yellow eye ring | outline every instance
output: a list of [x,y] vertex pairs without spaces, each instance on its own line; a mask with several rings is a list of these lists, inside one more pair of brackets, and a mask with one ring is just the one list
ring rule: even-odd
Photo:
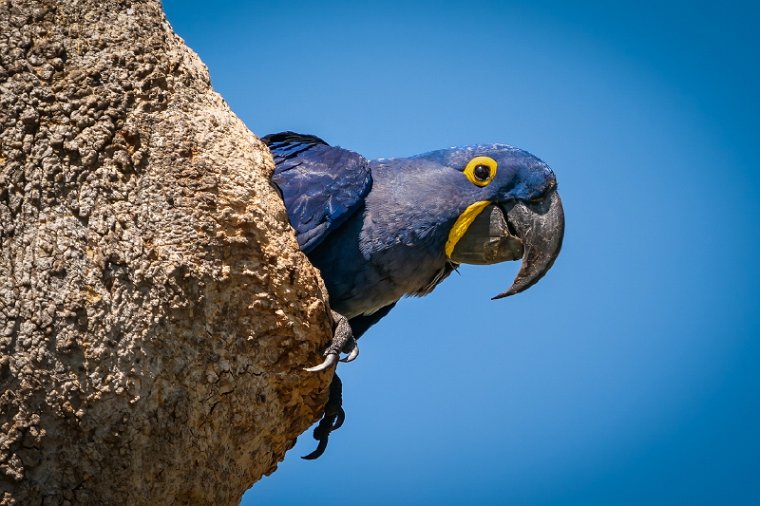
[[496,174],[498,164],[494,159],[486,156],[478,156],[469,161],[463,172],[470,182],[478,186],[483,187],[489,184],[494,178]]

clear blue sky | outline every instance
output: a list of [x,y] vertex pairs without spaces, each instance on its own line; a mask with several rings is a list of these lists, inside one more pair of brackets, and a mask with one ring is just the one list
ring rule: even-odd
[[164,3],[172,25],[209,67],[213,84],[256,135],[289,129],[313,134],[371,157],[410,155],[453,145],[502,141],[527,149],[550,164],[556,172],[568,219],[564,250],[550,274],[529,292],[501,301],[488,300],[509,285],[518,265],[462,268],[427,298],[405,300],[361,340],[362,357],[341,369],[347,418],[322,459],[309,463],[298,458],[315,447],[309,433],[303,435],[275,474],[260,481],[245,495],[244,504],[274,505],[471,504],[569,505],[612,504],[760,504],[760,328],[758,286],[759,219],[757,150],[760,137],[760,15],[755,2],[615,2],[602,9],[599,2],[208,2],[171,0]]

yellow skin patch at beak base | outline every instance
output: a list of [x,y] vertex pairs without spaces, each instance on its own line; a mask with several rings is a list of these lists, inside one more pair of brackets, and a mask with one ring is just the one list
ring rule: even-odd
[[479,201],[467,207],[457,219],[450,231],[445,247],[445,251],[446,257],[450,259],[452,253],[458,242],[466,232],[472,223],[483,210],[486,207],[492,203],[489,201]]

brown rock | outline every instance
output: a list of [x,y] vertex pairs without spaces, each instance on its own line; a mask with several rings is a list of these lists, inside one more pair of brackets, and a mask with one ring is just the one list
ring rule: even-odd
[[273,470],[300,433],[317,419],[325,402],[330,373],[308,374],[301,368],[316,363],[331,331],[324,289],[317,273],[298,249],[279,196],[268,180],[274,165],[268,152],[211,88],[206,68],[171,30],[157,0],[0,0],[0,504],[234,504],[254,481]]

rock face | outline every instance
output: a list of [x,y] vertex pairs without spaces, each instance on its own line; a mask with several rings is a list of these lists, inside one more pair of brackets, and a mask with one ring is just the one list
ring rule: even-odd
[[206,68],[172,31],[157,0],[0,0],[0,504],[234,504],[254,481],[273,470],[300,433],[318,418],[325,401],[331,373],[308,374],[301,368],[317,363],[332,331],[324,288],[316,271],[298,249],[277,191],[268,181],[273,167],[270,154],[211,88]]

